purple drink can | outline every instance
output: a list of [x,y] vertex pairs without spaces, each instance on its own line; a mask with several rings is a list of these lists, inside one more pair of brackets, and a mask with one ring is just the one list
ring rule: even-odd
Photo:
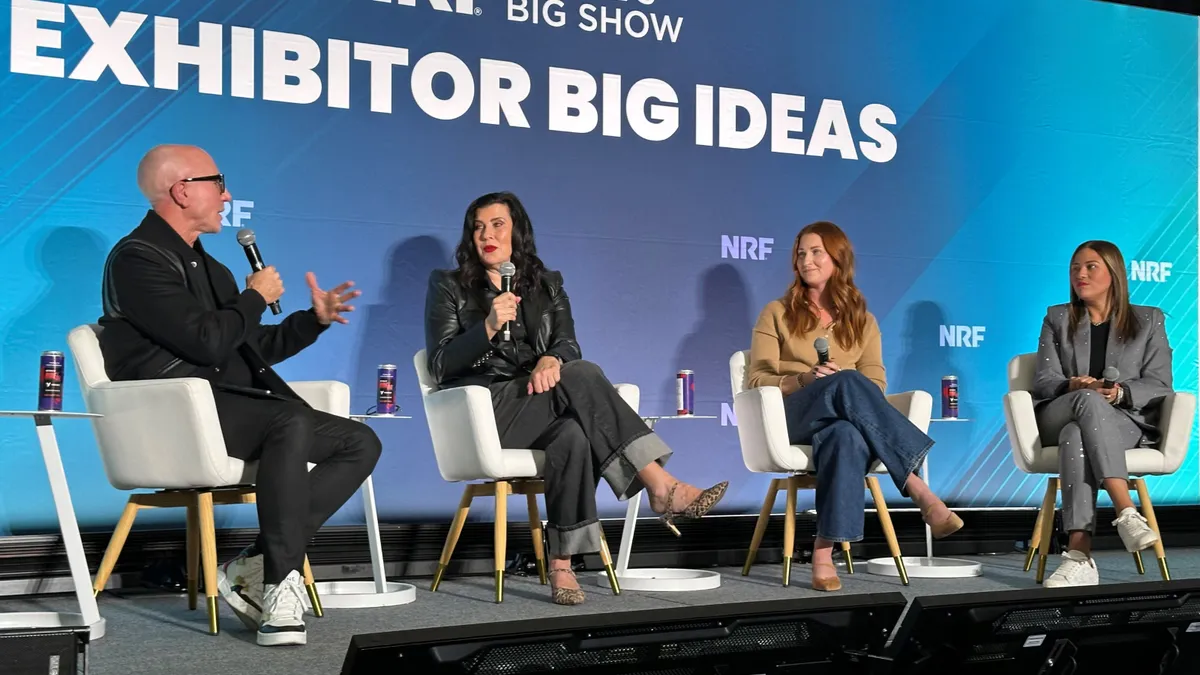
[[695,387],[694,372],[690,370],[680,370],[677,374],[676,390],[677,396],[677,415],[694,415],[694,391]]
[[392,415],[396,413],[395,389],[397,366],[390,364],[378,365],[377,390],[377,399],[376,414],[383,415]]
[[40,359],[39,392],[38,410],[45,411],[62,411],[64,367],[64,354],[60,351],[47,351],[42,353]]
[[957,377],[952,375],[942,377],[941,393],[942,395],[942,417],[954,419],[958,418],[959,387]]

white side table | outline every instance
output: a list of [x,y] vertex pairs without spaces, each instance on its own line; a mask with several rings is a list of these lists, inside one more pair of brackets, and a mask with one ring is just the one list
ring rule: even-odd
[[[932,528],[926,523],[926,557],[904,557],[903,561],[907,574],[910,578],[968,578],[982,575],[982,567],[980,563],[962,559],[934,557]],[[886,576],[899,576],[894,560],[889,557],[868,560],[868,573]],[[970,422],[967,418],[943,418],[932,418],[930,423],[953,423]],[[922,468],[922,476],[928,485],[930,481],[928,453],[926,454]]]
[[52,424],[52,419],[88,419],[102,417],[98,414],[50,411],[0,411],[0,417],[21,418],[32,418],[35,424],[54,501],[80,610],[80,614],[48,612],[0,613],[0,628],[46,628],[88,626],[91,640],[97,640],[105,636],[106,620],[100,616],[91,585],[91,579],[57,441]]
[[[386,577],[372,477],[368,476],[361,487],[373,575],[373,581],[332,581],[315,583],[324,608],[361,608],[395,606],[411,603],[416,600],[416,588],[411,584],[387,581]],[[386,419],[411,419],[411,416],[397,415],[349,415],[350,419],[365,423],[369,420]]]
[[[646,568],[632,569],[628,567],[643,490],[629,499],[620,544],[620,548],[615,571],[621,590],[671,592],[709,590],[721,587],[721,577],[718,572],[677,568]],[[718,419],[716,416],[683,415],[641,417],[653,431],[658,420]],[[596,580],[598,585],[606,587],[609,583],[606,573],[600,572]]]

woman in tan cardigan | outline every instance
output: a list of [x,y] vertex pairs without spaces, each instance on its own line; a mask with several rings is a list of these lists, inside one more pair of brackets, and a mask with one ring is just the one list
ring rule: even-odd
[[[747,387],[779,386],[783,395],[790,444],[812,445],[817,478],[815,501],[818,517],[813,556],[812,585],[815,590],[833,591],[842,588],[832,561],[833,544],[862,539],[864,477],[875,460],[881,461],[902,494],[914,500],[937,539],[961,529],[962,523],[914,472],[934,442],[885,400],[886,374],[882,360],[880,331],[876,319],[867,311],[865,299],[854,283],[854,256],[850,242],[840,228],[826,221],[806,226],[796,237],[792,256],[795,279],[785,296],[768,304],[757,319],[751,343],[751,363],[747,373]],[[818,348],[828,353],[826,359],[818,354]]]

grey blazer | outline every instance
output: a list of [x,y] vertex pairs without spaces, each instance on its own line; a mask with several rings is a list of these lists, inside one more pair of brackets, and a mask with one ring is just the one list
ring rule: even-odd
[[[1116,409],[1129,416],[1145,433],[1147,442],[1157,441],[1159,417],[1164,396],[1172,392],[1172,351],[1165,332],[1164,313],[1157,307],[1133,305],[1132,309],[1140,322],[1138,333],[1131,341],[1119,340],[1115,330],[1110,330],[1104,367],[1116,367],[1120,373],[1119,381],[1126,391],[1128,407],[1121,406]],[[1091,350],[1091,323],[1082,320],[1073,335],[1068,335],[1069,304],[1049,306],[1042,326],[1032,398],[1035,406],[1066,393],[1070,378],[1088,374],[1090,370]]]

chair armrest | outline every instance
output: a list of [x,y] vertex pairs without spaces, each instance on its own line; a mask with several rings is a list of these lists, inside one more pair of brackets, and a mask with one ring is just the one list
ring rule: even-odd
[[932,396],[927,392],[919,390],[914,390],[885,396],[888,402],[907,417],[923,433],[928,433],[932,412]]
[[773,386],[765,386],[742,391],[734,397],[734,410],[737,421],[737,429],[744,463],[748,470],[756,472],[777,472],[781,466],[788,466],[787,457],[791,451],[787,430],[781,389]]
[[1003,405],[1007,430],[1013,453],[1014,462],[1022,471],[1031,472],[1037,455],[1042,447],[1033,406],[1031,394],[1027,391],[1016,390],[1003,395]]
[[288,383],[292,390],[313,408],[319,411],[342,417],[348,417],[350,413],[350,388],[346,383],[331,380],[325,381],[301,381]]
[[473,385],[436,391],[424,397],[424,407],[439,471],[446,481],[475,480],[484,477],[503,477],[505,472],[501,448],[489,389],[481,386]]
[[91,421],[108,479],[116,489],[155,488],[168,489],[236,484],[243,476],[233,471],[226,451],[210,383],[200,378],[165,379],[98,383],[87,393],[87,411],[104,415]]
[[1196,396],[1190,393],[1176,392],[1166,395],[1162,404],[1159,427],[1161,435],[1159,447],[1164,454],[1164,470],[1168,473],[1178,470],[1186,456],[1190,441],[1196,408]]
[[640,390],[638,386],[631,384],[623,383],[619,383],[614,385],[619,396],[632,408],[635,413],[639,412],[640,402]]

